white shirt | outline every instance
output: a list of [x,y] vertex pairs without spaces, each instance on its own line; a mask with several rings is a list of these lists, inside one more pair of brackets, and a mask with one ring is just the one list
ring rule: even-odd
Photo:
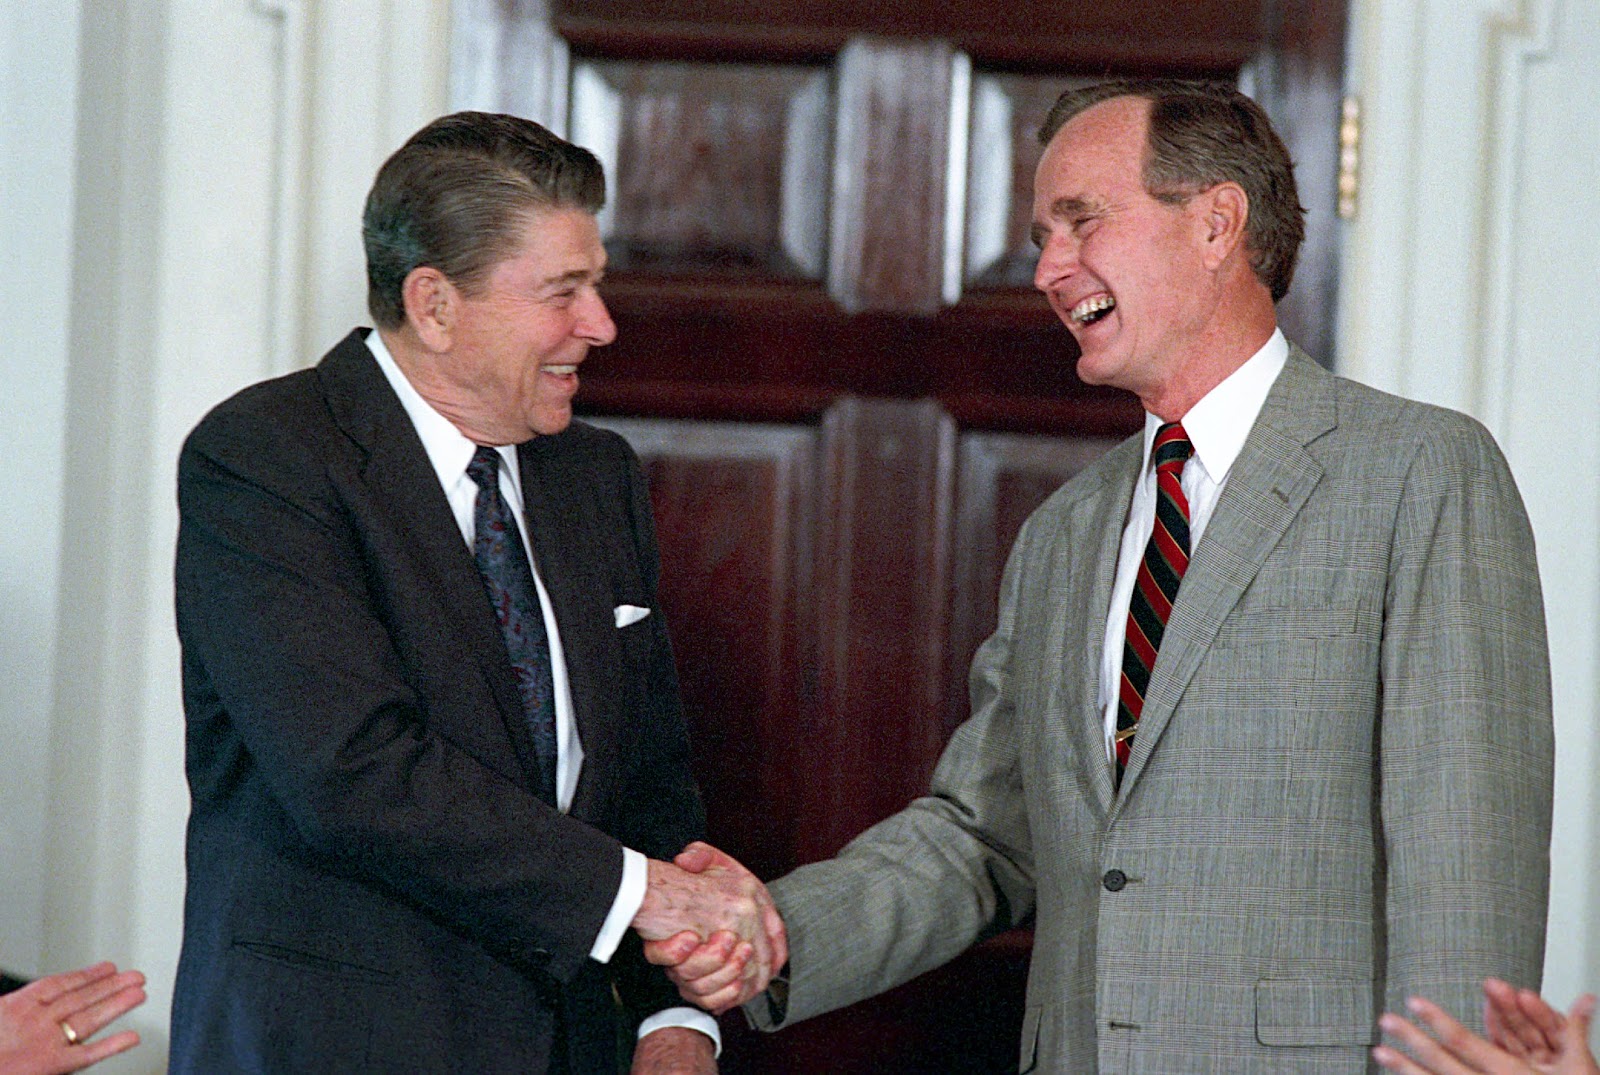
[[[1288,360],[1288,344],[1281,331],[1275,329],[1265,346],[1202,398],[1180,419],[1196,452],[1185,464],[1180,482],[1190,508],[1190,550],[1196,549],[1230,472],[1271,388]],[[1146,413],[1142,473],[1136,482],[1122,539],[1105,630],[1099,697],[1103,715],[1108,765],[1112,762],[1127,618],[1138,569],[1153,529],[1157,496],[1155,474],[1150,462],[1153,439],[1164,420]]]
[[[377,331],[367,335],[366,343],[413,424],[439,480],[456,522],[470,551],[474,543],[477,485],[465,471],[478,447],[421,396],[402,373]],[[576,725],[558,625],[527,534],[516,446],[500,446],[499,486],[502,497],[512,509],[533,575],[550,648],[557,743],[556,792],[558,810],[569,811],[585,758]],[[601,963],[609,962],[642,904],[647,883],[647,863],[644,854],[624,846],[623,875],[616,898],[591,948],[590,957]],[[665,1009],[642,1022],[639,1037],[666,1026],[687,1026],[709,1035],[720,1049],[720,1036],[714,1020],[706,1013],[688,1007]]]

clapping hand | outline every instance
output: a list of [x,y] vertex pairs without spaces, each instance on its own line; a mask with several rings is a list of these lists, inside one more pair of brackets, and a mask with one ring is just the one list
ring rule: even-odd
[[1380,1017],[1380,1028],[1407,1048],[1410,1057],[1386,1045],[1373,1049],[1374,1058],[1384,1069],[1404,1075],[1600,1075],[1600,1070],[1588,1045],[1589,1028],[1597,1000],[1592,994],[1579,998],[1565,1018],[1531,990],[1517,990],[1493,978],[1485,982],[1485,1021],[1492,1041],[1471,1032],[1433,1003],[1417,997],[1408,1000],[1408,1010],[1433,1036],[1412,1022],[1390,1013]]

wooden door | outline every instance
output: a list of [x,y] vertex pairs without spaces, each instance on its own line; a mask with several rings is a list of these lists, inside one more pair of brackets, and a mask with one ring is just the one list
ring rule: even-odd
[[[1136,400],[1077,381],[1075,344],[1031,287],[1033,252],[1028,241],[1037,124],[1063,87],[1109,73],[1163,73],[1236,79],[1271,112],[1297,161],[1309,232],[1294,290],[1279,309],[1286,332],[1319,358],[1330,351],[1335,281],[1335,174],[1345,6],[1316,0],[1129,0],[1126,4],[804,0],[778,5],[741,0],[456,0],[455,104],[528,114],[597,151],[607,163],[613,192],[602,222],[613,267],[605,287],[620,339],[585,365],[581,410],[627,435],[647,465],[661,542],[666,606],[714,841],[767,878],[834,853],[853,836],[922,792],[948,734],[966,716],[966,664],[994,621],[999,574],[1016,529],[1044,496],[1142,421]],[[1030,937],[1021,929],[986,941],[961,959],[888,995],[767,1037],[750,1033],[737,1015],[724,1018],[724,1072],[966,1072],[1014,1068]]]

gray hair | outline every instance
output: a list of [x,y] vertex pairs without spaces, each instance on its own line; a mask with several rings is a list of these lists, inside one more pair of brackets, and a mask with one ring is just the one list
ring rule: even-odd
[[1256,102],[1226,83],[1157,79],[1120,79],[1069,90],[1061,96],[1047,115],[1039,131],[1040,142],[1047,145],[1063,125],[1092,106],[1115,98],[1134,97],[1152,102],[1142,178],[1146,191],[1161,201],[1180,205],[1196,194],[1224,181],[1238,183],[1249,199],[1245,238],[1253,270],[1276,302],[1288,293],[1304,233],[1304,209],[1299,202],[1291,158],[1264,111]]
[[369,310],[379,327],[397,328],[405,322],[403,282],[414,268],[433,267],[468,294],[474,293],[493,266],[515,253],[521,227],[530,213],[547,208],[575,208],[596,214],[606,201],[603,168],[591,152],[562,139],[532,121],[509,115],[467,111],[441,117],[418,131],[382,165],[368,194],[363,215],[363,238],[367,265]]

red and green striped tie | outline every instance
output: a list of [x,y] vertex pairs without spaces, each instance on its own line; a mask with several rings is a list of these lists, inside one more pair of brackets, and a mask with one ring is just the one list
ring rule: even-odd
[[1181,486],[1181,471],[1194,449],[1180,423],[1166,423],[1158,429],[1152,446],[1152,458],[1158,482],[1154,526],[1140,566],[1130,602],[1121,675],[1115,739],[1115,781],[1119,785],[1131,753],[1132,742],[1168,618],[1190,557],[1189,504]]

